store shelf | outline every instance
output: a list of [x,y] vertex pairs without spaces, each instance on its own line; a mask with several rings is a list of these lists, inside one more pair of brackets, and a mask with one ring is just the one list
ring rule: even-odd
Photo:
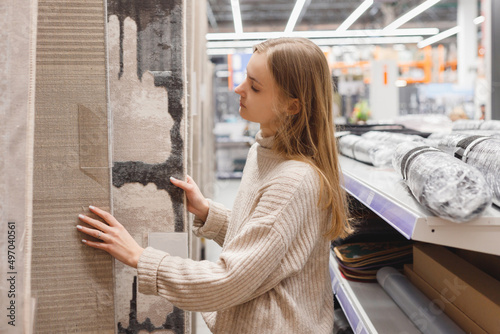
[[419,334],[420,332],[411,321],[386,293],[378,283],[364,283],[349,281],[342,277],[333,253],[331,253],[329,267],[333,290],[352,328],[354,333],[363,334],[370,334],[381,333],[379,334],[394,333]]
[[500,255],[500,248],[497,243],[500,238],[500,210],[496,207],[492,206],[486,210],[482,216],[469,222],[459,224],[434,216],[416,201],[400,177],[391,167],[379,168],[368,165],[340,155],[340,164],[343,172],[346,191],[377,214],[407,238],[420,241],[492,254]]

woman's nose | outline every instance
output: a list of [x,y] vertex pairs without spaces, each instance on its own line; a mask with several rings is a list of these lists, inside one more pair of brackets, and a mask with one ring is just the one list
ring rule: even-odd
[[241,96],[242,96],[244,91],[243,88],[244,82],[243,82],[234,89],[235,93],[236,93]]

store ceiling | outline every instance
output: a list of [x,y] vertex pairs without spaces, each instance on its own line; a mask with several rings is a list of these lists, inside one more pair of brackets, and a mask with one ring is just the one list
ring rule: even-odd
[[[243,32],[274,31],[284,31],[295,4],[295,0],[239,0],[243,28]],[[363,0],[308,0],[295,27],[294,31],[313,30],[334,30],[361,4]],[[386,0],[375,0],[373,5],[348,29],[381,29],[410,10],[421,4],[425,0],[402,0],[398,1]],[[416,28],[431,27],[443,30],[456,26],[457,14],[457,0],[442,0],[405,24],[400,28]],[[227,33],[234,32],[234,27],[231,0],[208,0],[209,33]]]

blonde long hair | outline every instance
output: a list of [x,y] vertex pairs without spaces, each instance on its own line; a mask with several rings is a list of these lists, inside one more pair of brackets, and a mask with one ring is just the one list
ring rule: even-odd
[[344,237],[352,232],[349,217],[345,191],[341,188],[341,178],[336,141],[334,136],[333,107],[333,84],[325,55],[317,45],[305,38],[279,38],[269,40],[254,46],[254,52],[266,54],[270,71],[280,91],[280,98],[284,101],[295,98],[299,105],[298,112],[292,115],[277,111],[278,119],[278,127],[273,144],[273,149],[287,158],[306,162],[312,165],[320,176],[320,198],[318,204],[332,211],[330,227],[326,235],[332,240],[338,237]]

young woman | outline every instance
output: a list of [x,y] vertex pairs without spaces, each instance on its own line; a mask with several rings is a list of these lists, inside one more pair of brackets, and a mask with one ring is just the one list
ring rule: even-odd
[[113,216],[92,206],[90,210],[105,220],[106,224],[82,215],[80,219],[94,228],[78,227],[83,233],[100,238],[102,242],[82,241],[89,246],[104,250],[126,264],[137,268],[140,293],[161,295],[181,309],[204,312],[203,316],[210,329],[215,333],[331,333],[333,326],[333,297],[328,267],[330,240],[349,233],[345,197],[341,187],[332,113],[332,99],[333,89],[327,61],[322,51],[310,40],[297,38],[281,38],[264,42],[256,46],[247,67],[247,78],[235,90],[240,96],[240,115],[246,120],[260,123],[261,130],[256,136],[256,142],[250,149],[237,197],[232,211],[204,198],[194,181],[188,176],[186,182],[172,178],[170,182],[186,191],[188,210],[196,216],[192,227],[196,235],[214,240],[223,247],[220,257],[216,263],[178,258],[154,249],[140,247]]

